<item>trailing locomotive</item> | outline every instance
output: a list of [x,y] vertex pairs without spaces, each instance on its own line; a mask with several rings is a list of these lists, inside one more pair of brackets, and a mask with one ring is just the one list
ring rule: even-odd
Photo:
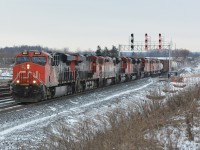
[[159,74],[164,71],[169,71],[162,65],[165,65],[164,60],[161,61],[157,59],[145,58],[116,57],[115,58],[99,56],[89,55],[91,56],[84,56],[76,54],[72,55],[61,53],[52,53],[33,51],[26,52],[21,52],[16,55],[16,63],[13,68],[13,72],[12,91],[13,97],[16,102],[35,102],[69,94],[80,92],[91,89],[96,88],[127,81],[147,76]]

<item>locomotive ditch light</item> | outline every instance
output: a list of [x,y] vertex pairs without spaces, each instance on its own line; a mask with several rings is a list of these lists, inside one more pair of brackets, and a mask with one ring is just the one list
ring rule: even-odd
[[36,80],[33,80],[33,84],[36,84]]
[[20,83],[19,79],[18,81],[17,79],[16,83]]

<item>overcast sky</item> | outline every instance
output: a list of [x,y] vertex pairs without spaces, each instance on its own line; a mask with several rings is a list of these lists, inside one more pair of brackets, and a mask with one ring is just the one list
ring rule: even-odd
[[194,51],[200,51],[200,0],[0,0],[0,47],[10,46],[31,45],[38,45],[61,49],[62,48],[67,47],[72,50],[81,49],[95,49],[99,44],[102,48],[106,46],[110,47],[113,45],[128,44],[129,40],[128,39],[131,33],[134,33],[135,37],[135,41],[144,41],[144,34],[147,33],[151,36],[151,41],[158,41],[158,34],[161,33],[167,41],[173,40],[173,46],[180,48],[185,48]]

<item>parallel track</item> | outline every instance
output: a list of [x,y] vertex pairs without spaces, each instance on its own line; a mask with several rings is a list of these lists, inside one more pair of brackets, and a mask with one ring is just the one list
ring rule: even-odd
[[10,88],[9,86],[0,86],[0,110],[5,108],[10,107],[15,105],[15,103],[11,95]]
[[10,97],[11,96],[10,87],[8,86],[0,86],[0,101],[6,97]]

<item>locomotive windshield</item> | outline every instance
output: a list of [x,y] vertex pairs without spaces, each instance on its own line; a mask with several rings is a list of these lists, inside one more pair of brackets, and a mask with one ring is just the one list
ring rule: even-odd
[[16,62],[18,64],[20,64],[26,62],[30,62],[30,57],[28,56],[18,56]]
[[42,56],[36,56],[32,57],[32,62],[40,65],[45,65],[46,63],[46,57]]

